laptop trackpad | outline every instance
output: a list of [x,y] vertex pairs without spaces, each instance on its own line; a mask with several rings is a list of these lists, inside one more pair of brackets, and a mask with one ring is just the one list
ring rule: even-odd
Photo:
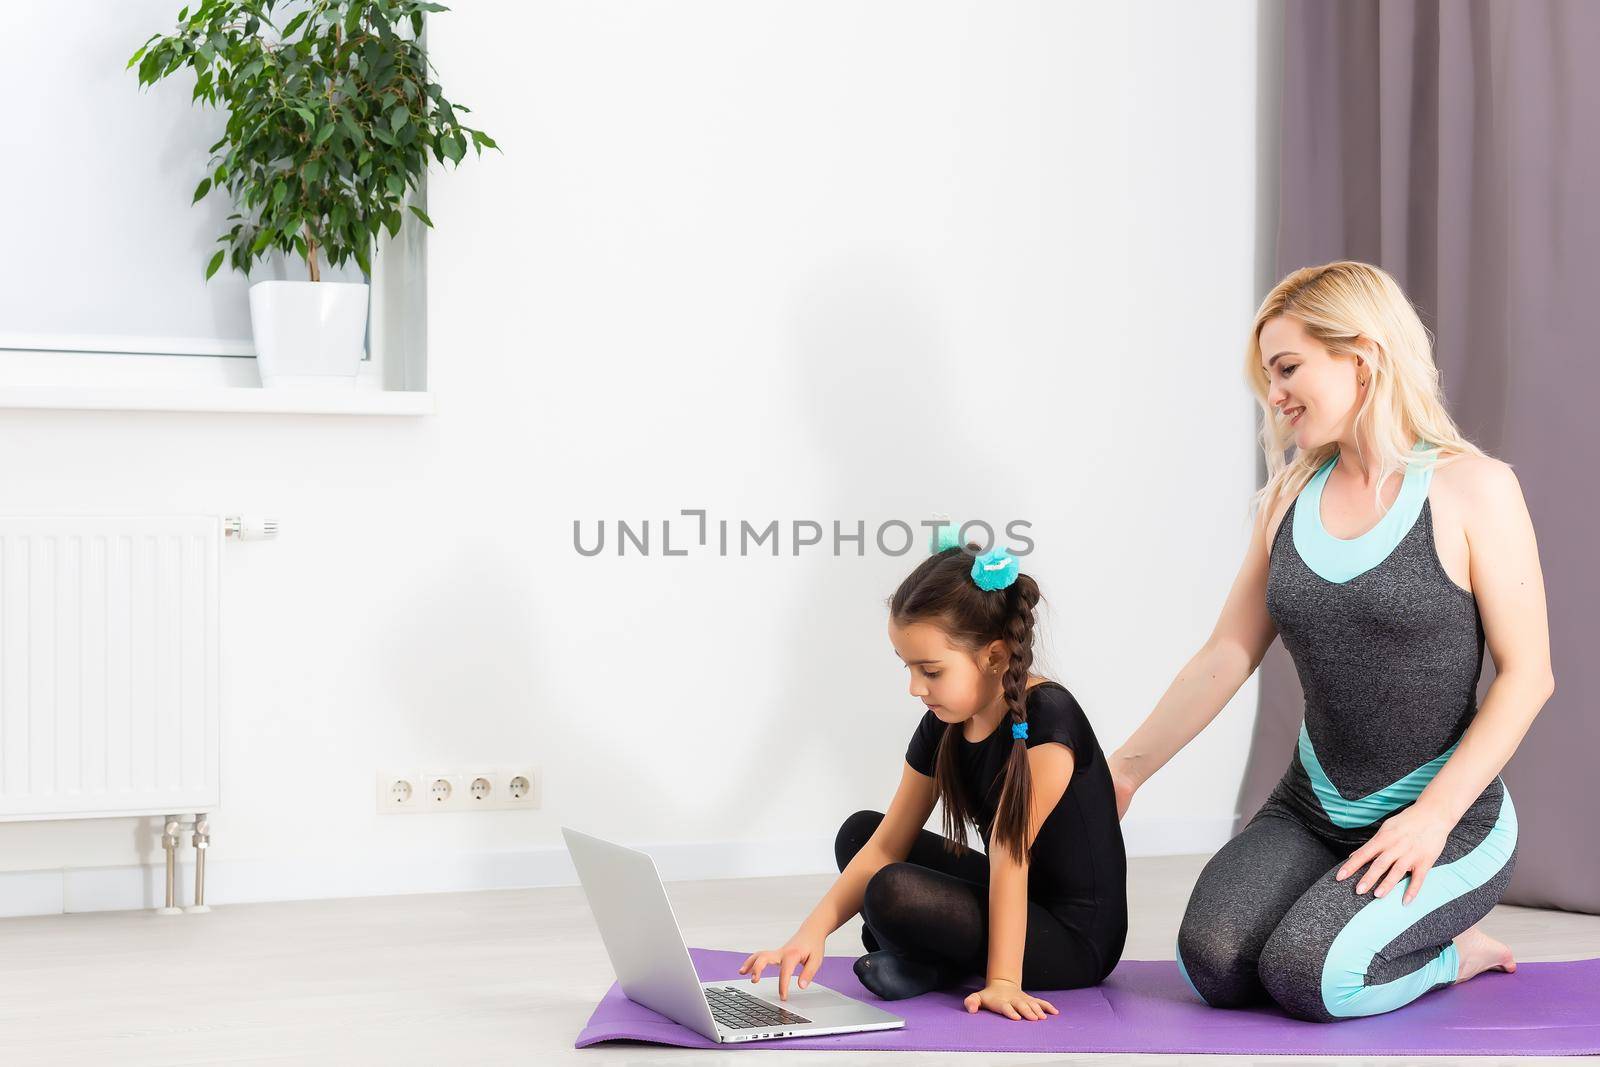
[[828,988],[814,984],[802,990],[792,979],[789,984],[787,1000],[779,1000],[778,979],[768,976],[764,976],[757,984],[744,980],[727,983],[735,988],[759,998],[773,1006],[804,1016],[814,1021],[818,1021],[818,1015],[830,1011],[860,1009],[861,1003]]

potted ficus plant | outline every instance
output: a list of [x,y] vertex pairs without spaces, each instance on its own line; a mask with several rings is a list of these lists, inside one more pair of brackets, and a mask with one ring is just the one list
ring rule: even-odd
[[440,4],[408,0],[203,0],[178,12],[176,32],[152,35],[127,63],[146,87],[186,67],[196,75],[193,99],[227,109],[227,123],[194,193],[194,202],[224,188],[236,209],[204,276],[209,280],[225,261],[248,277],[253,263],[277,250],[305,261],[309,281],[258,281],[249,289],[252,329],[264,386],[354,382],[362,355],[369,284],[322,281],[319,260],[339,267],[351,260],[370,279],[372,249],[381,229],[397,236],[405,208],[431,228],[427,213],[407,200],[432,160],[459,165],[470,143],[476,153],[499,146],[486,134],[458,120],[470,108],[448,101],[435,81],[421,42],[424,14],[448,10]]

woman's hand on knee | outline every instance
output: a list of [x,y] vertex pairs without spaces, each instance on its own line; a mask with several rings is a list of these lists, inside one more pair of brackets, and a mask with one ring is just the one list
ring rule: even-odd
[[1401,905],[1409,904],[1421,890],[1426,875],[1445,847],[1452,824],[1429,809],[1413,805],[1387,819],[1371,839],[1351,854],[1336,874],[1335,881],[1342,881],[1369,861],[1371,865],[1355,888],[1357,896],[1376,886],[1374,897],[1382,897],[1409,874],[1411,879]]
[[1047,1014],[1059,1014],[1058,1010],[1050,1003],[1025,993],[1014,983],[1002,980],[988,982],[984,988],[969,995],[964,1003],[969,1013],[976,1013],[980,1007],[1019,1021],[1023,1018],[1040,1021]]
[[750,973],[752,983],[758,982],[765,968],[772,965],[778,967],[779,997],[786,1001],[789,983],[799,967],[798,985],[802,990],[808,986],[825,958],[825,937],[803,927],[781,949],[761,951],[751,954],[740,967],[739,974]]

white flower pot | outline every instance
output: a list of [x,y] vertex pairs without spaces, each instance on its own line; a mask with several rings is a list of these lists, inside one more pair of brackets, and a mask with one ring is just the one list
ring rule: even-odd
[[334,385],[354,386],[363,355],[370,286],[360,283],[268,280],[256,283],[249,288],[252,331],[262,383],[264,387]]

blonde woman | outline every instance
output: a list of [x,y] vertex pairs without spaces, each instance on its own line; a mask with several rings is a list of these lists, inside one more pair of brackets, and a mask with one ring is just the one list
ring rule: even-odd
[[[1512,952],[1477,928],[1510,881],[1517,853],[1517,818],[1500,772],[1553,690],[1543,583],[1532,524],[1515,474],[1463,438],[1444,408],[1427,332],[1396,282],[1376,266],[1347,261],[1294,271],[1269,293],[1255,316],[1244,369],[1264,412],[1261,439],[1268,466],[1247,553],[1213,633],[1110,762],[1121,818],[1137,788],[1208,724],[1258,665],[1274,637],[1281,635],[1305,690],[1305,718],[1291,764],[1259,813],[1207,863],[1191,895],[1179,934],[1177,957],[1193,992],[1209,1005],[1232,1008],[1271,998],[1296,1017],[1320,1021],[1383,1013],[1488,969],[1515,970]],[[1480,709],[1475,698],[1485,638],[1498,672]]]

